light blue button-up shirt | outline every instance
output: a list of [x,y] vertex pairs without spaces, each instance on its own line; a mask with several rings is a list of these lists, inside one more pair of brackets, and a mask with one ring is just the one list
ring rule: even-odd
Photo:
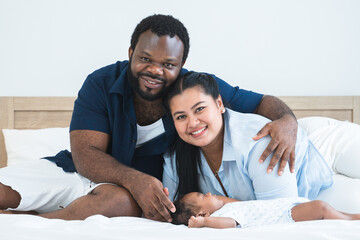
[[[282,176],[277,175],[278,165],[270,175],[266,171],[267,167],[273,155],[272,153],[261,165],[258,160],[272,138],[267,136],[257,141],[252,139],[258,132],[269,120],[261,116],[254,114],[244,114],[227,109],[224,116],[225,130],[222,162],[218,174],[221,181],[229,197],[241,200],[270,199],[286,197],[295,197],[299,196],[311,199],[315,199],[320,190],[328,188],[332,185],[332,172],[323,158],[313,145],[308,139],[305,131],[298,127],[295,155],[295,173],[290,173],[289,168],[287,166]],[[209,192],[213,194],[225,196],[220,184],[211,170],[204,156],[201,151],[201,158],[204,177],[202,177],[198,168],[199,178],[200,190],[203,194]],[[175,155],[171,156],[166,152],[164,159],[163,185],[169,189],[171,199],[173,200],[177,189],[178,181],[178,177],[176,172]]]

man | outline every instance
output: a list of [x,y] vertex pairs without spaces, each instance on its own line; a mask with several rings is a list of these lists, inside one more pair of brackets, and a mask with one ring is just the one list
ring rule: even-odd
[[[88,76],[79,92],[74,108],[70,129],[70,135],[72,154],[68,152],[60,152],[57,156],[48,158],[53,162],[42,161],[27,171],[35,173],[27,180],[22,178],[22,183],[15,184],[9,180],[14,175],[10,168],[0,170],[0,210],[12,209],[20,211],[33,210],[39,212],[41,216],[49,218],[74,219],[82,219],[95,214],[101,214],[109,217],[116,216],[143,216],[155,220],[172,221],[169,211],[174,212],[175,208],[163,190],[161,181],[163,160],[162,155],[172,142],[176,133],[171,119],[164,115],[162,104],[162,97],[168,88],[178,77],[188,71],[183,68],[189,52],[189,37],[186,29],[181,22],[171,16],[153,15],[142,20],[137,26],[132,36],[129,51],[129,61],[118,62],[98,70]],[[222,80],[217,79],[223,99],[229,103],[235,111],[254,112],[275,120],[264,127],[254,139],[256,140],[268,134],[272,136],[273,140],[259,160],[263,161],[275,149],[275,154],[269,165],[269,173],[281,158],[279,175],[290,158],[290,167],[294,169],[294,150],[297,127],[296,119],[287,106],[277,98],[263,95],[231,87]],[[40,191],[33,190],[31,196],[26,191],[26,183],[35,188],[34,182],[40,182],[39,175],[46,179],[55,176],[57,180],[44,182]],[[45,200],[40,204],[39,195]],[[68,173],[75,171],[75,166],[78,173]],[[56,166],[63,168],[66,173]]]

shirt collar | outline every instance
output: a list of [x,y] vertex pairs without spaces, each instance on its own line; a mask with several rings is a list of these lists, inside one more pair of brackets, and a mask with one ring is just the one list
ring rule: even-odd
[[[123,106],[125,114],[129,118],[130,122],[136,123],[136,118],[132,98],[132,89],[128,81],[127,71],[130,71],[129,66],[129,61],[124,61],[117,66],[116,70],[121,72],[113,85],[110,89],[110,93],[119,94],[123,96]],[[166,134],[169,144],[175,139],[175,128],[172,121],[172,118],[165,115],[162,118]],[[182,70],[182,73],[188,71],[186,70]]]
[[[136,119],[133,101],[132,99],[133,99],[132,89],[128,81],[127,72],[128,70],[129,72],[129,65],[128,61],[125,61],[121,62],[117,62],[117,67],[116,65],[115,71],[117,71],[120,73],[118,77],[115,81],[110,89],[110,94],[118,94],[122,96],[122,107],[125,115],[132,124],[136,124]],[[113,74],[116,76],[119,74]]]
[[232,145],[233,145],[231,141],[231,135],[229,123],[229,115],[227,109],[226,110],[224,114],[224,136],[223,155],[223,161],[234,161],[236,160],[236,156]]
[[116,93],[124,96],[125,97],[132,91],[130,86],[128,82],[127,72],[129,69],[129,65],[128,61],[123,61],[122,63],[117,66],[116,71],[120,71],[120,75],[119,76],[116,80],[113,85],[110,89],[110,93]]
[[[222,162],[219,169],[219,172],[222,172],[224,168],[222,163],[227,162],[236,161],[236,157],[232,142],[231,141],[231,135],[229,123],[229,116],[228,111],[225,111],[224,116],[224,140],[223,151]],[[203,174],[211,178],[214,176],[202,152],[201,153],[201,158]],[[198,167],[198,172],[200,175],[200,170]]]

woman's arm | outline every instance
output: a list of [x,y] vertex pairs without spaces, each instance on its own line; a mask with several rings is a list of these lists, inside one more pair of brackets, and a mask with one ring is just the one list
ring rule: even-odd
[[197,216],[199,217],[191,216],[188,222],[188,227],[191,228],[199,228],[203,227],[214,228],[222,229],[223,228],[234,228],[237,226],[237,222],[232,218],[226,217],[209,217]]
[[[285,197],[297,197],[298,195],[296,175],[295,173],[291,173],[288,168],[284,168],[282,176],[279,176],[275,171],[270,173],[266,173],[267,164],[260,164],[258,160],[264,150],[267,146],[271,140],[269,136],[257,141],[253,147],[246,161],[245,165],[247,170],[247,174],[251,181],[252,181],[252,185],[256,199],[269,199]],[[265,163],[272,159],[272,154],[266,158]],[[276,170],[280,166],[276,166],[275,169]]]

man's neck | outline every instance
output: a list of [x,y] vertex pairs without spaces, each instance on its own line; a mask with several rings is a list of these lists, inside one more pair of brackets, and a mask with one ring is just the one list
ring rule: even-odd
[[160,105],[162,104],[162,100],[161,98],[151,101],[145,99],[141,97],[135,92],[133,92],[134,96],[133,101],[134,101],[134,105],[149,106],[153,106]]
[[153,101],[149,101],[142,98],[135,93],[134,96],[133,102],[134,102],[135,111],[137,122],[140,126],[144,126],[149,125],[155,122],[161,118],[164,114],[164,110],[162,104],[162,99],[158,99]]

